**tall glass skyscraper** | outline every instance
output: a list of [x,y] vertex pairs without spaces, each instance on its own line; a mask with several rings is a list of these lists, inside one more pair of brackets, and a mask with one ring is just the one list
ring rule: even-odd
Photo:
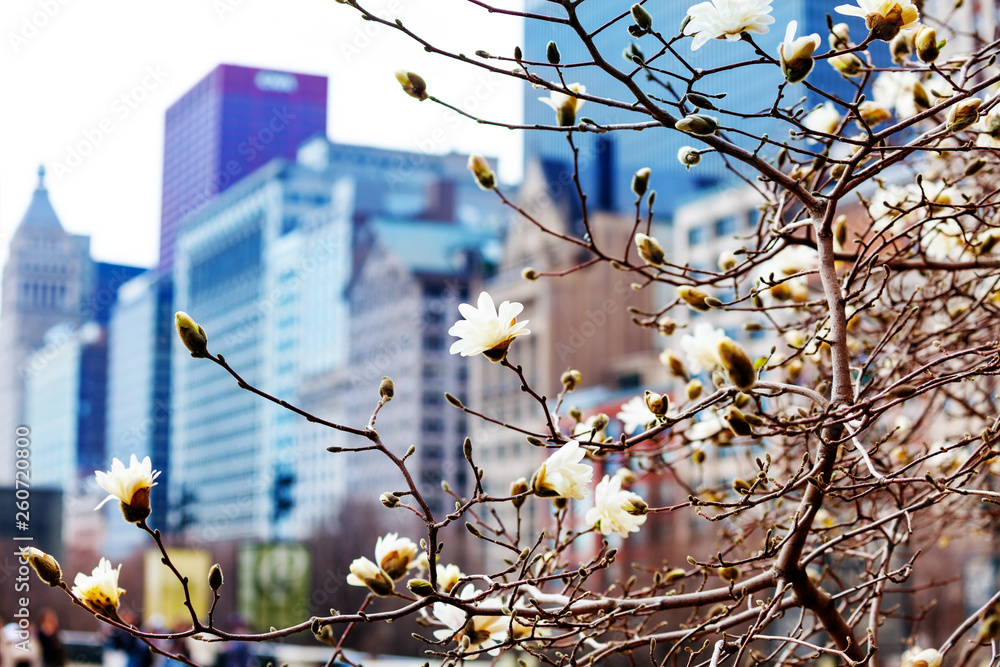
[[169,108],[166,114],[159,267],[161,274],[167,275],[173,266],[175,244],[184,216],[202,207],[213,197],[276,157],[293,159],[300,144],[314,134],[326,134],[327,82],[326,77],[221,64]]

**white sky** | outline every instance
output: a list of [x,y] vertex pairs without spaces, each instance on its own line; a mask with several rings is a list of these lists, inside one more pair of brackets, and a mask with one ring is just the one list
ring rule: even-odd
[[[433,94],[470,110],[475,107],[490,119],[520,121],[522,86],[501,76],[488,81],[480,70],[428,54],[392,30],[361,20],[357,11],[331,0],[108,0],[90,4],[79,0],[3,0],[0,12],[0,91],[0,257],[30,200],[40,163],[47,165],[49,194],[64,226],[71,232],[92,235],[92,256],[103,261],[149,266],[157,262],[164,116],[165,109],[220,62],[327,75],[330,89],[328,131],[333,140],[436,153],[454,150],[499,156],[503,181],[519,180],[521,170],[521,138],[509,130],[482,127],[470,121],[456,128],[440,106],[407,98],[392,75],[400,67],[421,73]],[[476,48],[507,56],[521,40],[521,25],[514,19],[489,14],[460,0],[434,0],[418,3],[407,0],[362,0],[365,7],[386,12],[409,27],[472,57]],[[80,143],[97,145],[77,166],[69,154]]]

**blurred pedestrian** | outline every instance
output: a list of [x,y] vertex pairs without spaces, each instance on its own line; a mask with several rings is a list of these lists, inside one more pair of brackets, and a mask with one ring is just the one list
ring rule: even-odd
[[45,608],[39,613],[38,630],[38,635],[42,656],[42,664],[46,667],[63,667],[66,663],[66,651],[61,639],[61,631],[57,614],[50,608]]

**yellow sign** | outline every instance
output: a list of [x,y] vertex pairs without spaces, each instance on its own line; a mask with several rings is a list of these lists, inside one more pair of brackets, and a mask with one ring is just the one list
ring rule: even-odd
[[[158,549],[150,549],[144,553],[144,577],[145,587],[143,599],[143,618],[145,622],[154,615],[162,615],[167,629],[190,625],[190,614],[184,603],[183,587],[171,570],[161,562],[161,555]],[[194,608],[200,617],[208,613],[211,597],[207,576],[212,563],[209,551],[196,549],[172,548],[169,551],[171,561],[181,574],[188,578],[188,586]]]

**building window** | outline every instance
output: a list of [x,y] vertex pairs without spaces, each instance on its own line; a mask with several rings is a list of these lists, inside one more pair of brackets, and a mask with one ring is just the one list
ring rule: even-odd
[[701,225],[690,228],[688,231],[688,244],[692,246],[699,245],[707,240],[707,231],[705,227]]
[[737,231],[738,224],[735,216],[728,216],[714,222],[714,235],[718,238],[727,238],[733,236]]
[[444,431],[444,423],[440,418],[432,417],[423,417],[421,424],[421,430],[425,433],[440,433]]
[[423,349],[431,351],[439,351],[443,350],[445,346],[445,342],[443,336],[432,334],[427,334],[423,336]]

